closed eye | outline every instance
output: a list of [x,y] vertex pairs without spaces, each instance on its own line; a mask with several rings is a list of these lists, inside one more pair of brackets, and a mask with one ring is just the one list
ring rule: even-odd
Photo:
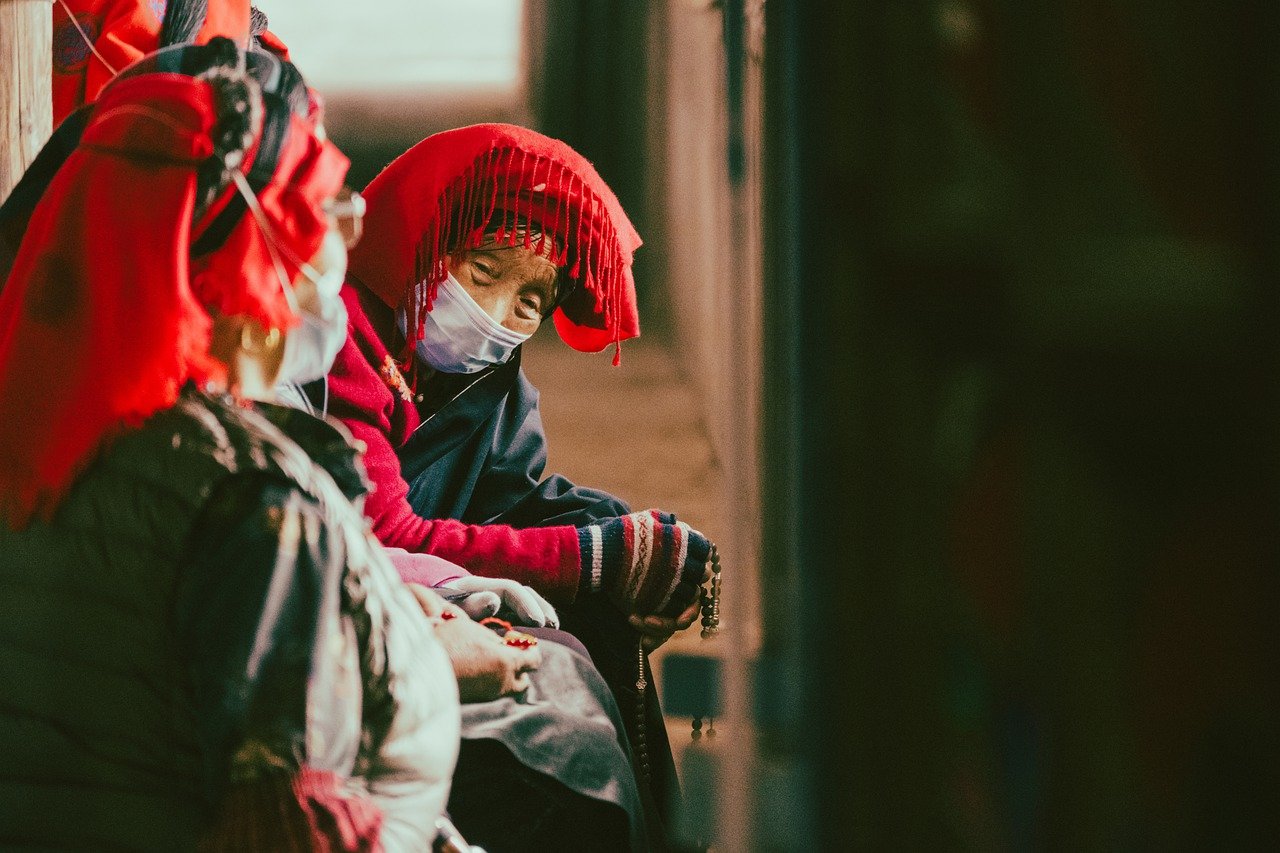
[[522,295],[519,300],[526,316],[530,319],[541,319],[542,307],[544,303],[542,294],[536,291],[531,291]]

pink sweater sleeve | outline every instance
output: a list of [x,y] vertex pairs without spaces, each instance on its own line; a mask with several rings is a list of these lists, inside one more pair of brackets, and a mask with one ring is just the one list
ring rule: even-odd
[[417,422],[416,412],[377,368],[386,364],[387,353],[364,313],[355,290],[349,283],[342,292],[350,317],[350,334],[329,375],[329,413],[343,422],[365,447],[364,463],[375,488],[367,497],[364,509],[379,540],[386,546],[442,557],[479,575],[509,578],[533,587],[555,603],[569,603],[576,595],[581,571],[577,529],[570,526],[516,529],[503,525],[471,525],[450,519],[426,519],[417,515],[407,500],[408,486],[403,479],[391,437],[410,432]]

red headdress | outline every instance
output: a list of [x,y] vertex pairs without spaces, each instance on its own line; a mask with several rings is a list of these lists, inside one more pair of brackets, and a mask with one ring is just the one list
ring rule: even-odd
[[[54,122],[59,123],[81,104],[93,102],[115,74],[161,46],[161,29],[169,3],[164,0],[58,0],[53,7],[53,69],[52,82]],[[208,0],[192,42],[202,45],[216,36],[226,36],[241,45],[247,44],[250,34],[250,0]]]
[[[614,343],[617,364],[617,344],[640,333],[631,258],[642,242],[613,193],[589,162],[565,144],[523,127],[501,124],[483,124],[447,131],[428,137],[391,163],[364,191],[368,203],[363,240],[352,252],[349,271],[392,308],[405,307],[413,341],[422,338],[424,313],[429,310],[438,284],[447,276],[448,252],[478,246],[486,233],[497,229],[499,239],[543,251],[550,240],[550,257],[579,284],[557,308],[553,319],[563,341],[579,351],[597,352]],[[523,226],[530,225],[540,234],[535,237]]]
[[[34,512],[49,512],[102,442],[115,432],[173,404],[184,382],[215,379],[223,370],[208,354],[211,320],[205,309],[254,317],[269,326],[287,326],[294,320],[256,224],[247,215],[233,225],[219,218],[235,188],[226,188],[193,226],[199,171],[215,153],[213,134],[218,113],[214,87],[207,81],[170,72],[120,78],[102,93],[77,148],[58,171],[34,211],[0,300],[0,511],[11,523],[24,523]],[[347,163],[339,151],[314,137],[314,124],[292,113],[283,120],[288,127],[270,183],[258,191],[272,231],[287,255],[309,260],[323,240],[327,222],[319,202],[339,188]],[[219,221],[227,234],[223,245],[193,262],[189,259],[195,242]],[[259,125],[243,169],[268,149]],[[286,260],[289,276],[297,268]]]

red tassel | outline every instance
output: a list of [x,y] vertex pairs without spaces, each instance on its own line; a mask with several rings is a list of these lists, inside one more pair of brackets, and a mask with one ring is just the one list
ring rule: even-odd
[[460,250],[470,249],[472,237],[471,193],[474,185],[473,175],[474,163],[463,174],[458,198],[459,218],[459,228],[457,236],[455,249]]
[[[562,222],[560,214],[563,198],[562,190],[563,186],[564,170],[557,165],[555,176],[556,183],[554,192],[555,204],[553,225],[550,230],[551,250],[549,257],[553,264],[559,266],[563,263],[559,260],[563,243],[561,235]],[[546,230],[545,221],[543,230]]]
[[[594,227],[588,230],[588,261],[589,269],[587,282],[588,288],[595,297],[595,312],[601,312],[603,307],[603,291],[601,278],[602,270],[602,260],[600,256],[601,246],[597,245],[596,232]],[[590,221],[593,226],[598,222],[596,215],[596,199],[593,194],[588,201]]]
[[582,182],[575,177],[570,193],[573,201],[573,208],[578,211],[578,215],[575,229],[574,250],[575,255],[573,267],[570,272],[570,276],[575,279],[579,278],[582,270],[584,249],[583,240],[584,221],[586,217],[581,205],[581,199],[584,188]]
[[500,156],[499,149],[490,149],[486,162],[486,174],[490,189],[488,201],[484,216],[484,226],[487,230],[493,218],[497,203],[498,185],[495,172]]
[[502,243],[505,237],[507,224],[507,212],[505,203],[506,195],[506,181],[505,172],[502,168],[502,159],[506,153],[505,149],[499,149],[495,163],[494,182],[494,213],[497,214],[499,200],[502,202],[501,219],[497,229],[496,242]]
[[[522,192],[522,196],[528,195],[524,198],[525,204],[523,247],[527,250],[532,249],[532,231],[534,219],[534,210],[535,202],[534,195],[531,191],[526,194]],[[535,157],[532,169],[530,173],[536,181],[537,168],[540,163],[540,158]],[[531,187],[535,185],[526,180],[526,185]]]
[[460,239],[464,232],[463,218],[465,214],[462,202],[462,190],[466,172],[455,180],[446,193],[449,200],[450,230],[446,237],[442,250],[442,256],[455,247],[461,245]]
[[525,183],[526,165],[528,158],[528,152],[522,151],[519,171],[516,175],[516,185],[514,195],[514,224],[510,246],[516,246],[518,240],[520,227],[524,227],[527,234],[528,222],[528,214],[526,210],[522,210],[521,206],[523,199],[521,189]]
[[594,197],[588,194],[583,200],[583,213],[586,223],[584,230],[584,239],[582,248],[585,252],[583,278],[583,286],[589,291],[594,292],[596,271],[594,265],[594,245],[593,232],[594,220],[591,210]]
[[563,266],[568,259],[568,229],[571,225],[568,221],[568,208],[564,202],[564,193],[567,189],[567,178],[568,170],[562,168],[559,172],[556,183],[556,266]]
[[488,193],[485,183],[487,153],[476,159],[472,180],[473,184],[472,191],[471,216],[469,226],[474,244],[478,246],[482,242],[486,223],[483,217],[483,213]]
[[542,225],[539,241],[536,251],[538,255],[542,255],[548,239],[549,204],[551,196],[552,172],[556,165],[552,159],[546,158],[546,173],[542,182],[541,213],[540,221]]
[[405,298],[406,304],[412,291],[422,279],[422,271],[424,248],[424,240],[420,240],[415,247],[413,269],[411,280],[406,283],[406,294]]
[[466,198],[465,205],[466,209],[464,225],[465,239],[463,245],[469,248],[475,248],[479,246],[483,236],[482,223],[478,222],[479,207],[480,173],[480,165],[483,159],[478,157],[469,170],[465,193]]
[[[535,253],[540,256],[545,248],[546,234],[546,215],[547,183],[550,173],[550,160],[545,158],[539,160],[535,165],[535,173],[532,179],[531,187],[543,186],[543,190],[540,194],[532,188],[530,196],[531,212],[534,205],[538,205],[540,209],[540,214],[537,219],[539,224],[537,241],[532,246]],[[539,182],[537,178],[537,167],[543,165],[544,160],[547,165],[546,174],[543,181]]]
[[512,198],[511,182],[515,163],[516,149],[509,149],[506,165],[503,169],[503,184],[502,197],[504,212],[504,237],[503,242],[514,245],[514,233],[516,226],[516,200]]

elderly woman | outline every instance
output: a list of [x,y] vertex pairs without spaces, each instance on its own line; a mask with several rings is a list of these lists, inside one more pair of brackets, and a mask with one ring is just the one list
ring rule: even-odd
[[616,497],[543,474],[545,443],[535,391],[520,369],[521,344],[550,316],[567,344],[582,351],[603,350],[639,333],[631,261],[640,240],[615,197],[590,164],[566,145],[524,128],[491,123],[430,136],[394,162],[368,186],[365,238],[353,254],[344,294],[352,331],[323,388],[312,395],[368,445],[367,464],[376,487],[365,507],[376,535],[387,545],[448,558],[476,575],[511,578],[534,587],[559,607],[565,627],[582,639],[623,706],[644,781],[650,781],[660,808],[674,794],[674,773],[662,720],[644,652],[692,623],[698,612],[699,585],[707,578],[710,542],[664,512],[633,513]]
[[87,118],[81,139],[34,206],[0,301],[0,592],[6,628],[0,641],[0,841],[4,847],[174,850],[202,843],[209,849],[428,849],[458,751],[458,690],[434,630],[349,501],[367,488],[346,435],[294,410],[248,405],[294,364],[324,364],[323,340],[301,330],[346,266],[338,195],[347,160],[324,139],[302,80],[289,65],[218,39],[206,47],[167,50],[109,84]]

